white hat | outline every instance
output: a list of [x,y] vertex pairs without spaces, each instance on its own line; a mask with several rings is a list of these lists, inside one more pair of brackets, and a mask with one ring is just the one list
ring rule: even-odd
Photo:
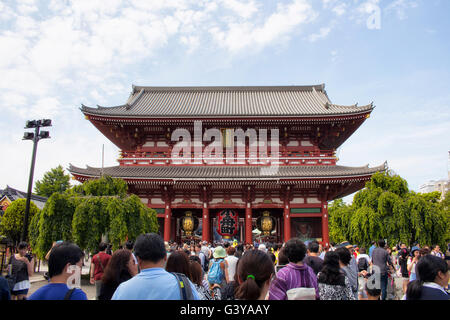
[[260,250],[266,253],[267,253],[267,249],[265,245],[264,244],[260,244],[258,247],[258,250]]

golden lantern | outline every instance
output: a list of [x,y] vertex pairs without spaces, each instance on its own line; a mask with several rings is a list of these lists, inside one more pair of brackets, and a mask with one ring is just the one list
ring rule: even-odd
[[275,228],[275,219],[271,216],[269,211],[265,211],[261,214],[263,215],[256,220],[257,226],[260,231],[262,231],[263,236],[269,236],[271,233]]
[[193,216],[191,211],[187,211],[185,216],[182,218],[181,223],[181,227],[183,231],[184,231],[186,236],[192,236],[194,231],[195,231],[198,226],[198,219],[194,217]]

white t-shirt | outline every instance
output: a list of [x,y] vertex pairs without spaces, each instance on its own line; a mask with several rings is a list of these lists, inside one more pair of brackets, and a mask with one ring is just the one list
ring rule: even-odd
[[410,266],[412,263],[413,265],[410,272],[410,281],[416,280],[416,271],[415,269],[416,265],[415,261],[413,264],[413,259],[409,258],[407,264],[407,266]]
[[357,257],[357,264],[361,258],[365,258],[366,259],[368,264],[370,264],[371,260],[369,256],[370,255],[364,254],[359,254]]
[[230,282],[233,281],[234,281],[234,277],[235,275],[237,262],[239,259],[233,255],[233,256],[228,255],[225,259],[227,261],[228,267],[228,278]]

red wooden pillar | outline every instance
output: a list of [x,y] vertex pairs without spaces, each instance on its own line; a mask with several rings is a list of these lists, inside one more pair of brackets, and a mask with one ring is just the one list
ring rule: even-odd
[[170,241],[171,235],[171,211],[170,204],[166,203],[165,209],[164,224],[164,241]]
[[207,203],[205,201],[203,205],[202,220],[202,241],[206,241],[211,242],[210,235],[210,225],[209,208]]
[[326,202],[322,202],[322,213],[323,211],[322,218],[322,246],[325,247],[329,246],[329,236],[328,217],[328,203]]
[[249,202],[248,201],[246,205],[245,216],[245,243],[247,244],[251,244],[253,243],[252,238],[252,216],[251,203]]
[[290,238],[291,240],[291,232],[290,213],[290,208],[289,203],[286,202],[284,206],[284,211],[283,215],[284,223],[284,242],[287,242]]

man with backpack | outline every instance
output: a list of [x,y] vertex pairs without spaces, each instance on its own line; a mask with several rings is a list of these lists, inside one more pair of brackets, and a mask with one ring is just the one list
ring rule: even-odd
[[370,256],[366,254],[366,250],[363,246],[359,251],[359,256],[358,254],[357,260],[358,272],[365,271],[367,271],[371,262]]
[[207,246],[205,241],[202,246],[200,243],[196,245],[196,251],[198,251],[198,255],[200,259],[201,263],[202,269],[204,272],[208,272],[210,257],[210,252]]
[[384,248],[386,243],[383,239],[380,239],[378,243],[378,247],[373,250],[372,257],[372,264],[379,268],[382,294],[381,300],[385,300],[387,295],[387,290],[389,267],[395,270],[395,268],[388,253]]
[[139,236],[136,241],[134,249],[141,272],[129,280],[120,284],[112,297],[112,300],[199,300],[199,296],[193,284],[185,275],[167,272],[164,268],[165,263],[167,259],[167,254],[163,239],[158,234],[152,233],[148,233]]

